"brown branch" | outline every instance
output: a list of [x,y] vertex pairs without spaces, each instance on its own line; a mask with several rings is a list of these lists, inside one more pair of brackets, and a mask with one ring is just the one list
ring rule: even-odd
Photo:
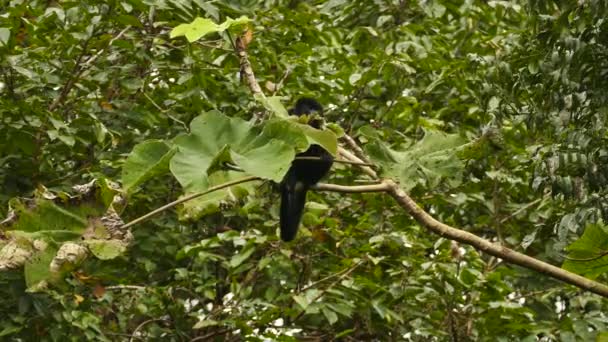
[[543,198],[539,198],[527,204],[514,212],[508,216],[500,220],[500,223],[504,223],[513,217],[517,216],[518,215],[522,212],[528,209],[539,202],[543,200]]
[[[356,156],[356,155],[340,146],[338,148],[338,153],[346,160],[352,161],[360,164],[364,164],[365,162]],[[378,176],[376,172],[371,168],[367,166],[360,166],[361,170],[370,176],[370,177],[374,179],[378,179]]]
[[170,113],[167,109],[164,109],[157,104],[146,92],[142,90],[142,94],[151,102],[154,107],[162,113],[166,115],[170,119],[178,123],[183,127],[186,132],[189,132],[189,128],[187,124],[184,122],[176,118],[172,115]]
[[371,164],[365,153],[352,137],[347,134],[345,134],[340,138],[345,141],[349,147],[353,150],[355,155],[360,159],[366,163]]
[[[466,244],[490,255],[504,260],[512,264],[518,265],[544,274],[567,283],[600,295],[604,297],[608,297],[608,286],[573,273],[518,252],[501,245],[490,242],[473,234],[447,225],[438,221],[416,204],[393,180],[387,179],[382,182],[388,188],[387,193],[391,195],[399,204],[404,209],[420,224],[432,232],[446,238]],[[347,159],[355,161],[362,161],[359,158],[343,148],[339,147],[339,153]],[[371,168],[364,166],[360,166],[362,170],[373,178],[377,178],[376,174]]]
[[[336,163],[354,165],[360,165],[365,166],[372,167],[375,165],[374,164],[363,162],[347,160],[339,159],[334,159],[333,162]],[[320,157],[306,156],[300,156],[295,158],[295,160],[324,160]]]
[[493,243],[468,232],[449,226],[436,220],[422,209],[392,180],[385,180],[384,182],[389,188],[388,192],[398,203],[403,208],[419,223],[432,232],[446,238],[467,244],[485,253],[502,259],[512,264],[518,265],[544,274],[567,283],[600,295],[604,297],[608,297],[608,286],[594,281],[552,265],[500,245]]
[[137,334],[139,329],[144,328],[142,327],[150,323],[161,321],[166,321],[166,319],[162,318],[158,318],[156,319],[150,319],[143,322],[135,328],[135,329],[131,335],[131,337],[129,340],[129,342],[133,342],[136,337],[142,339],[144,338],[135,335]]
[[311,188],[318,191],[326,191],[348,193],[357,193],[380,192],[387,192],[389,189],[386,183],[381,183],[365,185],[353,186],[348,186],[333,184],[319,183]]
[[216,336],[223,335],[231,332],[233,330],[228,328],[223,328],[195,338],[191,339],[190,342],[199,341],[208,341],[212,338]]
[[92,38],[92,34],[82,45],[81,48],[82,50],[77,59],[70,73],[70,76],[67,81],[62,88],[60,94],[49,106],[49,111],[53,111],[60,105],[64,102],[75,83],[77,79],[80,75],[82,71],[81,66],[82,61],[87,50],[88,44]]
[[82,62],[88,45],[93,36],[90,37],[83,43],[82,50],[71,72],[71,76],[63,87],[58,97],[53,101],[49,107],[49,111],[53,111],[64,102],[71,90],[88,66],[90,66],[113,42],[121,37],[131,27],[128,26],[111,39],[105,48],[101,49],[97,53],[86,60],[87,61]]
[[167,204],[152,211],[146,214],[127,223],[120,227],[121,230],[126,229],[147,219],[161,212],[171,208],[177,205],[212,192],[220,190],[228,187],[247,182],[254,181],[262,179],[254,176],[249,176],[221,184],[210,188],[205,191],[196,193],[189,195]]
[[103,289],[107,290],[146,290],[146,287],[142,286],[132,285],[117,285],[113,286],[108,286]]
[[88,67],[107,50],[113,43],[115,41],[121,38],[130,28],[130,26],[127,26],[114,37],[110,40],[106,46],[100,50],[94,55],[92,56],[83,63],[83,67]]
[[[248,86],[254,95],[265,97],[259,84],[255,78],[252,67],[247,54],[245,41],[238,36],[235,43],[235,48],[240,61],[241,72]],[[255,115],[257,120],[262,120],[263,118],[262,112],[256,112]]]

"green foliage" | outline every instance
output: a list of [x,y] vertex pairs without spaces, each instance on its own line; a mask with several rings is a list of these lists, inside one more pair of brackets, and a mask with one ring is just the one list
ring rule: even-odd
[[[333,132],[315,129],[307,125],[285,120],[269,120],[261,126],[253,126],[238,118],[230,118],[215,111],[210,111],[194,119],[190,126],[190,133],[178,136],[171,147],[161,142],[145,142],[135,147],[126,162],[123,171],[123,180],[128,180],[127,189],[165,170],[168,162],[171,171],[187,193],[203,192],[212,187],[242,178],[248,175],[279,182],[287,171],[296,153],[304,151],[312,144],[319,144],[335,155],[337,148],[337,138]],[[235,196],[234,189],[226,188],[209,194],[185,204],[185,217],[198,218],[204,213],[208,213],[210,206],[217,208],[221,200]]]
[[185,36],[189,42],[193,42],[211,33],[220,33],[235,25],[240,25],[248,22],[251,20],[245,16],[241,16],[239,19],[233,19],[229,18],[221,24],[216,24],[210,19],[197,17],[195,20],[188,24],[181,24],[174,28],[170,33],[170,38],[173,38],[181,36]]
[[586,227],[582,237],[567,247],[568,255],[568,259],[565,260],[562,267],[567,270],[580,274],[592,279],[596,278],[608,271],[608,239],[608,229],[603,225],[593,224]]
[[[115,190],[107,188],[108,183],[101,181],[79,187],[79,194],[73,195],[62,193],[55,194],[47,190],[40,192],[36,198],[25,201],[14,199],[11,203],[12,209],[9,213],[9,218],[0,224],[6,237],[3,241],[0,251],[0,270],[13,270],[23,266],[26,284],[30,291],[46,289],[49,283],[60,283],[64,275],[80,265],[90,253],[100,259],[112,259],[124,253],[130,240],[130,233],[115,233],[121,228],[110,224],[106,226],[102,222],[113,217],[116,209],[110,204],[121,196]],[[111,201],[104,200],[104,193],[113,193]]]
[[[6,218],[0,231],[0,259],[10,255],[21,268],[0,275],[0,337],[13,340],[205,340],[501,340],[601,340],[608,329],[604,313],[608,310],[606,300],[577,290],[426,233],[390,199],[377,194],[310,193],[300,238],[287,245],[277,241],[278,197],[272,186],[256,184],[214,193],[184,204],[178,213],[167,211],[133,227],[133,238],[108,239],[114,228],[186,194],[250,174],[277,182],[296,153],[317,142],[334,153],[342,129],[364,145],[386,176],[395,177],[419,204],[439,220],[606,283],[604,222],[608,222],[607,189],[608,42],[607,7],[603,1],[246,1],[99,1],[61,2],[0,0],[0,215]],[[330,130],[315,131],[304,125],[309,118],[288,121],[285,108],[300,96],[313,96],[324,105]],[[255,76],[266,96],[253,96],[239,79],[239,59],[232,46],[244,27],[252,39],[246,48]],[[354,167],[336,164],[328,181],[348,185],[369,181]],[[74,184],[97,183],[88,200],[73,195]],[[108,180],[120,179],[127,198],[117,197]],[[262,117],[268,120],[254,125],[247,120]],[[79,256],[83,248],[96,258]],[[12,210],[20,215],[11,222]]]
[[123,189],[127,192],[133,191],[135,187],[150,179],[168,172],[169,170],[169,162],[175,153],[176,149],[171,149],[167,143],[157,140],[149,140],[136,145],[126,160],[122,170],[122,181]]
[[431,188],[437,187],[442,180],[448,181],[448,186],[454,187],[460,184],[464,166],[456,154],[465,142],[456,134],[448,135],[433,131],[426,131],[424,138],[404,151],[396,151],[385,146],[379,141],[375,141],[365,146],[370,156],[380,165],[386,168],[386,175],[399,181],[405,189],[410,190],[418,184]]

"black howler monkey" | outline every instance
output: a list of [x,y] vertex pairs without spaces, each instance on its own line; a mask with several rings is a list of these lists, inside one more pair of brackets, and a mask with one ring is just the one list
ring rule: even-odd
[[[305,204],[307,191],[323,177],[327,174],[333,163],[333,158],[330,153],[318,145],[311,145],[307,150],[295,156],[317,157],[321,159],[317,160],[294,160],[291,166],[280,185],[281,193],[280,221],[281,237],[282,241],[290,241],[295,238],[299,225]],[[296,103],[294,108],[289,110],[289,114],[299,116],[314,113],[323,114],[323,108],[316,100],[309,98],[300,98]],[[321,128],[319,121],[312,121],[308,123],[315,128]]]

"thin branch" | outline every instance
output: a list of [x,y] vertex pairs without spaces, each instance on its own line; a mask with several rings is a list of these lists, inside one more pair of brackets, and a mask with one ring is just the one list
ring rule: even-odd
[[[249,61],[245,43],[239,36],[235,43],[235,48],[240,61],[241,72],[244,76],[246,82],[248,86],[254,95],[265,97],[260,86],[255,77],[250,61]],[[262,112],[258,113],[256,111],[255,115],[257,120],[263,120]]]
[[354,151],[355,155],[363,161],[368,164],[371,164],[370,161],[365,154],[363,150],[359,146],[353,138],[347,134],[345,134],[340,138],[345,141],[346,141],[347,145]]
[[52,112],[60,105],[64,102],[67,96],[71,90],[76,81],[82,72],[81,64],[87,49],[89,43],[92,38],[92,34],[81,46],[82,51],[77,58],[75,63],[70,73],[70,75],[67,81],[62,88],[59,96],[56,97],[54,101],[50,104],[48,109]]
[[[486,240],[473,234],[447,225],[438,221],[420,207],[392,180],[386,178],[378,187],[379,191],[385,191],[395,199],[400,206],[404,209],[420,224],[432,232],[446,238],[467,244],[481,251],[509,262],[547,275],[554,278],[608,298],[608,286],[586,278],[505,247]],[[241,62],[241,70],[245,75],[249,86],[254,95],[265,96],[256,80],[247,56],[245,43],[238,38],[235,47]],[[340,146],[338,148],[338,153],[346,160],[362,164],[368,160],[362,150],[353,139],[344,138],[348,145],[359,153],[362,158]],[[356,164],[373,179],[379,179],[377,173],[368,166]],[[319,185],[318,189],[323,189],[323,187],[337,189],[342,186],[332,185]],[[263,120],[262,115],[257,114],[256,119]],[[296,317],[295,321],[304,314],[305,310]]]
[[198,337],[191,339],[190,342],[201,341],[207,341],[216,336],[223,335],[228,333],[231,332],[231,329],[225,328],[224,329],[220,329]]
[[[370,163],[364,162],[347,160],[339,159],[334,159],[333,162],[337,163],[353,165],[358,165],[372,167],[375,165]],[[296,157],[295,160],[324,160],[320,157],[306,156],[299,156],[301,157]]]
[[518,265],[544,274],[567,283],[600,295],[608,298],[608,286],[594,281],[531,257],[508,248],[488,241],[473,234],[447,225],[435,219],[421,208],[392,180],[383,181],[389,186],[389,194],[396,200],[398,204],[408,212],[416,221],[429,230],[443,237],[473,246],[475,248],[490,255],[500,258],[512,264]]
[[[347,160],[359,163],[365,163],[365,162],[356,156],[356,155],[349,151],[341,147],[338,147],[338,153]],[[364,172],[374,179],[378,179],[378,176],[376,172],[371,168],[367,166],[360,166],[363,172]]]
[[[131,335],[131,337],[128,341],[133,342],[136,334],[138,331],[140,329],[147,324],[159,321],[164,321],[167,319],[160,318],[156,318],[158,319],[153,319],[147,320],[138,325]],[[137,338],[142,338],[138,336],[137,336]]]
[[113,286],[109,286],[104,288],[106,290],[146,290],[146,287],[142,286],[132,285],[117,285]]
[[596,260],[608,255],[608,251],[603,251],[603,252],[596,256],[587,258],[574,258],[566,256],[562,256],[567,260],[578,262],[587,262]]
[[364,260],[360,260],[355,264],[354,265],[339,272],[328,276],[314,282],[304,287],[299,291],[300,293],[319,284],[335,277],[340,276],[346,273],[347,274],[351,273],[353,270],[359,266],[364,263]]
[[[320,292],[320,293],[311,300],[308,302],[313,303],[315,302],[319,299],[328,291],[331,289],[341,281],[347,277],[359,266],[363,263],[363,259],[357,263],[349,268],[346,272],[342,273],[338,278],[327,287],[321,291]],[[307,309],[302,309],[298,315],[292,320],[292,323],[297,321],[298,320],[305,314],[306,310]]]
[[501,222],[499,223],[504,223],[513,217],[517,216],[519,214],[524,211],[528,209],[532,206],[536,204],[541,201],[542,201],[543,198],[539,198],[535,200],[522,207],[514,212],[508,216],[499,221]]
[[92,56],[83,63],[83,67],[87,67],[90,65],[106,51],[113,43],[115,41],[121,38],[130,28],[130,26],[127,26],[114,37],[110,40],[106,46],[100,50],[94,55]]
[[180,124],[184,128],[186,132],[190,132],[189,131],[188,125],[184,122],[176,118],[169,113],[168,110],[164,109],[157,104],[146,92],[142,91],[141,93],[150,101],[155,108],[164,114],[172,120]]
[[348,193],[358,193],[381,192],[388,192],[389,188],[386,183],[381,183],[366,185],[352,186],[348,186],[333,184],[319,183],[311,188],[318,191],[326,191]]
[[189,195],[167,204],[148,213],[123,225],[120,229],[123,230],[148,219],[149,218],[155,215],[182,203],[207,194],[242,183],[260,180],[260,177],[251,176],[246,177],[242,178],[236,180],[221,184],[217,186],[212,187],[205,191],[196,193]]
[[292,70],[291,67],[288,67],[284,73],[282,77],[279,81],[275,86],[275,88],[273,92],[273,96],[282,88],[283,84],[286,79],[290,74]]
[[89,37],[83,44],[82,51],[72,69],[70,77],[62,89],[59,96],[53,101],[49,107],[49,111],[53,111],[64,102],[71,90],[88,66],[90,66],[98,57],[102,55],[113,42],[121,38],[130,27],[128,26],[110,40],[108,44],[94,55],[83,62],[81,61],[86,53],[86,49],[90,40],[93,36]]
[[535,291],[520,295],[515,297],[509,298],[507,297],[508,300],[513,301],[517,301],[520,299],[535,296],[540,294],[544,294],[552,291],[556,291],[559,289],[555,288],[548,288],[550,289],[545,289],[537,291]]

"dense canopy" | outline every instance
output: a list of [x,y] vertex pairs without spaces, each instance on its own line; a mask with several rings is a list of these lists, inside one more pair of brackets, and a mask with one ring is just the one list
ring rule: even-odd
[[[509,341],[602,341],[608,339],[608,225],[608,4],[599,0],[566,1],[328,0],[208,1],[185,0],[53,1],[0,0],[0,338],[13,340],[314,341]],[[288,243],[279,240],[279,184],[296,156],[316,143],[337,159],[328,177],[309,193],[297,239]],[[316,116],[289,117],[287,110],[301,97],[313,97],[323,105],[325,125],[319,130],[308,125]]]

